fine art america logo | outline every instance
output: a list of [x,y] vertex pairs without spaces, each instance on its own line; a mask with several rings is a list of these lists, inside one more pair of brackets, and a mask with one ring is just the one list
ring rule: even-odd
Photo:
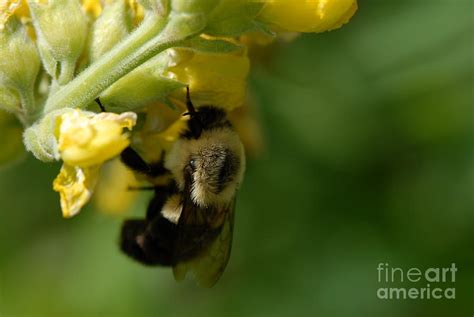
[[377,288],[377,298],[382,299],[455,299],[456,294],[454,284],[456,280],[456,276],[457,268],[455,262],[447,267],[433,267],[422,269],[414,267],[406,269],[391,266],[387,263],[379,263],[377,269],[378,277],[378,281],[381,287]]

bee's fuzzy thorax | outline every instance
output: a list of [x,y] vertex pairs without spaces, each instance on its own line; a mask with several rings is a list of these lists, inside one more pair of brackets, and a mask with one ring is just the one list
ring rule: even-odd
[[178,187],[181,191],[185,189],[185,171],[189,166],[191,160],[194,160],[195,169],[192,173],[192,183],[190,191],[191,198],[195,204],[204,207],[212,205],[222,205],[229,204],[235,195],[239,185],[242,180],[245,167],[245,156],[243,146],[236,132],[235,132],[230,125],[212,129],[204,130],[198,139],[183,137],[177,140],[167,154],[165,160],[165,167],[171,171],[177,183]]

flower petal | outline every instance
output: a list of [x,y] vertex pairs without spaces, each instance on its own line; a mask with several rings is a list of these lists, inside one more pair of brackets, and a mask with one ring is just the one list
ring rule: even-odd
[[191,93],[191,99],[195,105],[213,105],[230,110],[242,105],[245,99],[246,91],[246,81],[250,66],[246,50],[230,54],[213,54],[180,50],[176,50],[176,65],[168,69],[167,76],[189,85]]
[[58,149],[61,157],[66,164],[73,166],[87,167],[99,164],[120,154],[130,143],[128,135],[123,133],[123,128],[131,129],[136,124],[136,114],[131,112],[126,112],[119,115],[114,113],[103,113],[97,114],[76,110],[64,114],[60,117],[58,141]]
[[92,194],[98,178],[100,169],[100,166],[93,166],[86,168],[75,167],[64,164],[61,169],[59,174],[53,182],[53,189],[60,193],[60,201],[62,212],[64,217],[69,218],[77,214],[85,204],[89,201]]

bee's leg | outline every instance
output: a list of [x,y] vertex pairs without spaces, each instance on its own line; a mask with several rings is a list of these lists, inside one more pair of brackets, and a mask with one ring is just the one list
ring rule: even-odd
[[[163,160],[152,164],[149,164],[143,160],[139,154],[131,147],[129,145],[121,154],[121,159],[124,164],[133,170],[153,177],[162,175],[168,172],[164,167]],[[95,100],[102,112],[106,112],[105,108],[102,104],[98,96]]]
[[98,96],[95,100],[95,101],[98,105],[101,111],[102,112],[106,112],[105,108],[102,104],[99,97]]
[[122,151],[120,155],[121,159],[122,162],[131,169],[137,172],[142,173],[148,175],[152,172],[152,168],[148,163],[144,161],[140,155],[131,147],[129,146]]
[[130,146],[124,149],[120,155],[122,162],[131,169],[137,172],[153,177],[161,176],[169,173],[169,170],[164,167],[164,160],[163,162],[164,153],[162,153],[162,159],[159,161],[151,163],[148,163]]
[[194,106],[192,102],[190,97],[190,93],[189,86],[186,86],[186,104],[188,112],[184,114],[187,115],[193,116],[198,111],[196,111]]

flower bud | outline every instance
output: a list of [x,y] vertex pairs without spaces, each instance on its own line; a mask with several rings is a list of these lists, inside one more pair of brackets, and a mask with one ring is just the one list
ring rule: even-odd
[[73,0],[49,0],[45,3],[28,0],[33,18],[33,22],[37,36],[37,42],[43,63],[47,71],[59,84],[64,85],[72,79],[75,69],[77,60],[81,54],[87,37],[87,19],[81,8],[79,1]]
[[104,8],[102,13],[94,23],[91,36],[90,53],[89,51],[91,63],[95,61],[106,52],[108,51],[128,35],[132,27],[131,22],[131,15],[128,7],[124,0],[117,0],[110,3],[107,3]]
[[274,30],[279,31],[308,32],[322,32],[332,30],[340,27],[349,21],[357,9],[357,0],[314,0],[310,1],[300,0],[267,0],[262,12],[258,15],[258,20],[270,25]]
[[18,95],[14,90],[9,88],[5,86],[0,86],[0,111],[3,110],[7,111],[7,112],[19,114],[17,113],[21,111],[20,103],[20,99]]
[[11,90],[13,90],[21,96],[32,95],[33,88],[40,66],[40,61],[38,53],[33,42],[28,36],[25,28],[15,17],[11,17],[3,29],[0,33],[0,85],[6,87]]

